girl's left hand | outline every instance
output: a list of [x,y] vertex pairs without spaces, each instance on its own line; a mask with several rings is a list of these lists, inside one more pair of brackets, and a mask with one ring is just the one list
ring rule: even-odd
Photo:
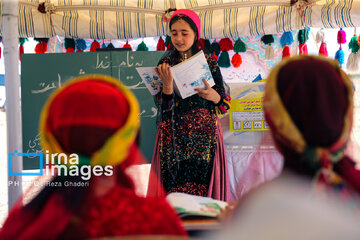
[[203,81],[205,85],[205,89],[201,89],[197,88],[194,90],[198,91],[198,95],[203,98],[207,100],[211,101],[215,104],[219,103],[220,99],[221,101],[221,96],[219,95],[217,91],[210,87],[210,86],[206,80],[204,78]]

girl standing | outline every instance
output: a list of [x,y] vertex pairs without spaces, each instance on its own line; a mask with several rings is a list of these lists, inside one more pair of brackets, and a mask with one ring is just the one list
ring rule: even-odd
[[[169,23],[172,43],[175,49],[160,61],[156,70],[163,83],[162,91],[156,97],[156,102],[160,115],[152,164],[152,170],[160,176],[166,192],[183,192],[195,195],[212,197],[216,199],[230,200],[230,194],[226,159],[221,127],[216,114],[225,114],[230,107],[230,96],[225,92],[224,85],[220,70],[215,60],[206,54],[206,58],[215,83],[212,89],[204,79],[205,89],[197,89],[198,94],[183,99],[174,93],[173,78],[170,67],[188,59],[199,51],[200,18],[195,12],[185,9],[174,11]],[[156,194],[150,182],[148,194]]]

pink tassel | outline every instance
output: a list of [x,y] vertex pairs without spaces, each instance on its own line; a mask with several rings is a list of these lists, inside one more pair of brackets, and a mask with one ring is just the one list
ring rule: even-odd
[[308,51],[307,47],[306,42],[299,45],[299,54],[302,55],[308,55]]
[[326,43],[324,42],[322,42],[320,46],[319,52],[319,56],[320,55],[327,57],[328,57],[328,53]]
[[341,27],[339,31],[338,30],[337,40],[338,44],[342,44],[346,43],[346,34],[345,32]]

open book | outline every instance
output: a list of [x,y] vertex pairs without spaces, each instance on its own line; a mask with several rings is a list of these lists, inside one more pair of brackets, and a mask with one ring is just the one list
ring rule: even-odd
[[221,212],[223,210],[228,206],[228,203],[223,201],[213,199],[208,197],[204,197],[187,194],[186,193],[174,192],[176,193],[171,193],[167,195],[166,199],[175,210],[179,214],[180,218],[189,217],[217,217]]
[[[199,51],[199,52],[187,60],[180,63],[170,68],[172,72],[174,79],[174,88],[177,94],[183,98],[183,99],[198,93],[198,92],[193,89],[197,88],[204,89],[205,86],[202,79],[205,79],[212,88],[215,84],[203,51]],[[152,95],[156,95],[161,89],[162,84],[161,80],[156,73],[153,67],[138,67],[137,70],[140,76]]]

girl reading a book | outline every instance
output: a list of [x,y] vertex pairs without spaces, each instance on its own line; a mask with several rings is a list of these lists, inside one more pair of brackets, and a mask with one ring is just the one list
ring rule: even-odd
[[[23,207],[21,198],[12,210],[0,232],[0,239],[6,240],[47,239],[89,239],[108,236],[141,235],[187,235],[176,213],[164,198],[145,198],[137,194],[137,188],[127,170],[132,165],[146,162],[138,148],[137,140],[139,107],[135,96],[122,84],[117,80],[111,77],[102,75],[86,75],[68,82],[50,97],[41,114],[40,133],[41,143],[44,151],[51,155],[56,154],[77,154],[79,158],[77,166],[64,165],[72,169],[76,167],[91,169],[93,173],[90,179],[83,179],[83,170],[74,175],[63,175],[59,174],[52,179],[34,199]],[[112,169],[106,174],[101,173],[101,168]],[[81,186],[70,186],[77,182],[83,182]]]
[[[152,170],[160,176],[166,192],[183,192],[195,195],[212,197],[221,200],[230,200],[230,194],[226,158],[221,127],[216,114],[225,114],[230,107],[230,96],[226,93],[221,73],[216,61],[207,55],[205,56],[215,84],[212,88],[204,79],[205,89],[196,89],[199,93],[183,99],[174,92],[173,77],[170,67],[186,60],[200,51],[199,41],[200,37],[200,18],[194,11],[183,9],[173,12],[169,24],[171,35],[171,42],[175,49],[160,61],[156,70],[163,83],[162,91],[155,96],[159,114],[157,134],[152,164]],[[151,184],[148,190],[149,196],[158,194]]]

